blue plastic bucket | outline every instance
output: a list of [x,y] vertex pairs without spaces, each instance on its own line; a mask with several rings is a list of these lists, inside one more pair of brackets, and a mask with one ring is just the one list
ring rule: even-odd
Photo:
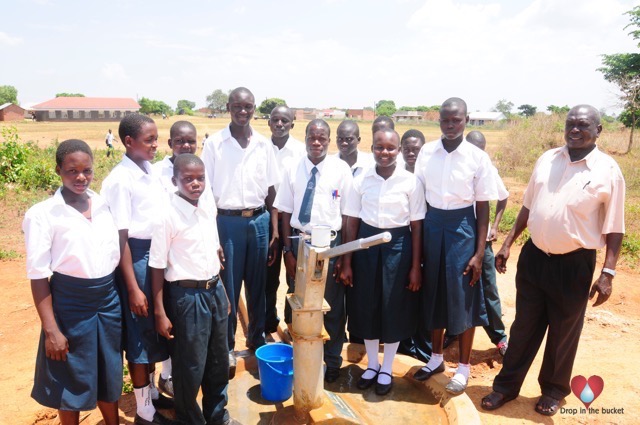
[[293,350],[292,346],[281,343],[275,343],[262,346],[256,350],[255,355],[258,360],[261,394],[263,399],[276,402],[284,401],[288,399],[292,396],[293,381]]

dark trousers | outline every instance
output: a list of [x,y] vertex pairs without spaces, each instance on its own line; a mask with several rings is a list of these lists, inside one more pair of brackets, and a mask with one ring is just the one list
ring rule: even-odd
[[[277,292],[280,283],[279,279],[281,271],[282,259],[282,242],[281,238],[278,242],[277,253],[275,261],[272,265],[267,267],[267,274],[265,291],[266,307],[265,330],[269,333],[275,332],[280,321],[277,311],[276,305],[277,301]],[[282,235],[282,221],[280,216],[278,222],[278,230],[280,235]],[[274,233],[270,222],[269,231],[269,241]]]
[[229,318],[229,350],[233,350],[235,346],[235,334],[237,326],[237,312],[243,280],[245,284],[245,292],[249,319],[247,341],[247,347],[255,349],[265,344],[265,292],[267,255],[269,238],[269,224],[270,216],[268,212],[252,217],[230,216],[218,215],[217,221],[220,241],[225,257],[224,268],[220,274],[231,303],[231,312]]
[[484,256],[482,274],[482,282],[485,300],[485,304],[489,325],[483,327],[490,339],[492,343],[496,345],[502,341],[506,341],[507,337],[505,330],[505,326],[502,320],[501,304],[497,286],[494,251],[493,253],[491,242],[486,242],[485,254]]
[[[224,423],[230,416],[226,408],[228,399],[227,390],[229,379],[229,362],[227,338],[228,322],[228,305],[222,282],[209,289],[183,288],[166,282],[164,292],[164,301],[167,314],[173,325],[173,339],[169,342],[172,364],[172,375],[174,387],[174,396],[177,418],[185,424],[202,425],[215,425]],[[201,411],[196,399],[201,386],[203,394]]]
[[[342,364],[342,358],[341,353],[345,337],[346,314],[345,297],[345,286],[341,283],[337,282],[333,276],[336,258],[332,258],[329,263],[324,298],[332,309],[324,315],[324,326],[330,338],[324,345],[324,361],[327,367],[331,367],[340,368]],[[291,323],[292,317],[291,309],[287,301],[285,308],[285,323]],[[288,293],[295,293],[295,281],[287,276]],[[292,238],[292,251],[297,257],[299,242],[299,238]],[[335,240],[331,242],[331,247],[341,244],[341,232],[338,232]]]
[[428,331],[420,329],[421,324],[418,324],[419,328],[413,336],[402,341],[400,343],[398,350],[399,353],[413,357],[426,363],[429,361],[432,354],[432,348],[431,333]]
[[590,288],[594,273],[596,256],[595,250],[582,250],[562,255],[549,256],[537,248],[530,239],[523,247],[517,264],[516,285],[517,291],[515,320],[510,330],[509,345],[503,363],[503,368],[494,380],[493,390],[509,396],[518,394],[528,371],[548,330],[547,340],[542,364],[538,380],[543,394],[560,400],[571,393],[570,382],[573,365],[583,324]]

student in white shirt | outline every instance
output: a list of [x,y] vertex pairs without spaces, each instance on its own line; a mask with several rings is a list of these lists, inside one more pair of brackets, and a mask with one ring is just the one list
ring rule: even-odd
[[155,407],[164,408],[173,406],[173,400],[162,396],[155,386],[155,362],[163,362],[162,369],[171,367],[165,339],[158,336],[155,330],[150,274],[148,270],[148,254],[155,223],[154,219],[164,206],[166,195],[159,180],[152,170],[150,162],[156,154],[158,134],[155,122],[149,117],[139,114],[129,114],[122,119],[119,126],[119,135],[127,151],[122,160],[103,181],[101,194],[106,199],[119,231],[121,252],[119,285],[125,319],[126,343],[125,350],[137,405],[136,424],[164,424],[172,422],[156,411]]
[[[202,160],[193,154],[182,154],[175,159],[173,182],[179,192],[171,194],[170,206],[160,213],[160,220],[153,233],[149,263],[152,273],[156,328],[159,334],[168,339],[172,357],[174,375],[176,415],[181,422],[196,425],[230,423],[229,413],[226,408],[229,377],[228,343],[227,339],[229,304],[224,287],[219,278],[220,264],[218,256],[220,249],[216,221],[216,210],[211,197],[209,202],[202,196],[206,189],[205,169]],[[203,392],[202,410],[198,404],[197,398],[200,388]]]
[[79,411],[93,410],[97,403],[106,425],[119,424],[118,403],[122,386],[122,358],[120,349],[122,329],[120,302],[114,282],[114,271],[120,259],[118,232],[112,216],[103,199],[88,188],[93,179],[93,155],[89,147],[83,140],[64,140],[58,147],[56,153],[56,172],[61,177],[62,185],[51,198],[35,205],[27,211],[23,223],[27,252],[27,276],[30,280],[34,301],[42,326],[32,396],[39,404],[57,409],[61,424],[79,424]]
[[[292,110],[283,104],[272,109],[269,120],[269,126],[272,134],[271,138],[278,168],[283,171],[297,164],[301,158],[306,155],[305,145],[290,135],[290,131],[294,126],[294,115]],[[276,306],[282,260],[281,240],[278,240],[274,250],[274,261],[267,269],[267,279],[265,288],[266,308],[265,329],[268,334],[276,332],[280,320],[278,316]],[[278,234],[282,234],[282,218],[278,214]],[[273,235],[273,230],[270,225],[270,239]]]
[[[284,260],[288,278],[289,292],[294,292],[294,284],[298,238],[289,238],[303,231],[310,233],[313,225],[328,225],[338,233],[331,246],[340,245],[341,233],[347,218],[343,214],[346,203],[346,195],[351,191],[352,179],[351,171],[346,163],[335,156],[327,156],[330,139],[330,127],[324,120],[316,119],[308,123],[306,130],[306,141],[307,155],[296,166],[286,170],[279,188],[274,205],[282,213],[283,230],[282,239]],[[336,281],[335,276],[339,276],[341,260],[333,258],[330,262],[324,297],[332,309],[325,315],[324,325],[331,339],[324,344],[324,360],[327,367],[325,373],[325,382],[335,382],[339,376],[342,362],[341,352],[344,340],[345,325],[344,286]],[[314,174],[315,188],[312,201],[303,209],[303,199]],[[285,306],[285,323],[291,323],[291,310]]]
[[496,187],[491,174],[491,161],[486,153],[464,141],[464,129],[468,120],[466,103],[460,98],[451,98],[443,103],[440,112],[440,126],[443,133],[441,139],[425,144],[421,150],[416,162],[415,173],[425,187],[425,196],[428,206],[424,224],[424,254],[422,312],[425,328],[432,331],[433,353],[428,363],[413,376],[419,380],[426,380],[436,373],[444,372],[443,351],[444,329],[459,336],[460,352],[458,370],[445,389],[455,395],[463,393],[468,383],[470,358],[475,327],[488,325],[482,287],[478,284],[481,274],[489,217],[489,201],[497,198]]
[[231,117],[231,124],[208,139],[203,149],[202,156],[218,210],[217,220],[221,245],[224,251],[225,267],[220,274],[231,301],[231,310],[228,335],[231,374],[235,374],[235,333],[237,325],[237,311],[243,279],[245,284],[249,317],[247,344],[250,349],[256,349],[265,344],[265,320],[266,310],[265,289],[267,263],[275,262],[274,249],[279,238],[277,231],[269,239],[269,224],[277,230],[277,214],[270,215],[275,194],[275,185],[280,181],[272,142],[252,129],[250,125],[255,108],[255,97],[247,88],[239,87],[231,92],[227,106]]
[[152,166],[154,172],[159,177],[164,189],[168,193],[176,193],[176,187],[172,182],[174,161],[178,155],[188,153],[195,154],[197,150],[197,134],[195,126],[190,121],[177,121],[170,127],[170,136],[168,144],[172,151],[171,155],[165,156],[162,160],[155,163]]
[[[386,395],[392,388],[392,365],[400,341],[412,337],[416,331],[419,296],[417,292],[421,286],[422,234],[422,224],[426,211],[423,186],[415,176],[396,164],[400,143],[398,134],[393,130],[382,130],[374,134],[372,150],[376,165],[354,179],[353,189],[348,198],[346,213],[348,217],[346,242],[360,238],[365,238],[387,231],[393,236],[390,242],[344,256],[341,279],[345,285],[349,285],[347,303],[349,332],[364,338],[368,361],[367,369],[358,382],[358,388],[365,389],[376,383],[375,391],[379,395]],[[378,360],[379,343],[384,343],[384,357],[382,366]]]
[[352,120],[344,120],[339,124],[337,131],[337,145],[339,152],[336,156],[346,162],[352,170],[352,174],[355,178],[366,169],[374,165],[372,154],[358,150],[358,146],[361,140],[359,128],[358,124]]

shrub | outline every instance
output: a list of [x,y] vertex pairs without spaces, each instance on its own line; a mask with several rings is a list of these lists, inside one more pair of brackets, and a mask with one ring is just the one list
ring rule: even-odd
[[55,172],[55,152],[57,144],[52,145],[44,149],[40,148],[32,142],[21,142],[16,127],[3,127],[2,134],[4,141],[0,143],[0,183],[15,183],[27,190],[41,189],[50,190],[58,186],[60,180]]

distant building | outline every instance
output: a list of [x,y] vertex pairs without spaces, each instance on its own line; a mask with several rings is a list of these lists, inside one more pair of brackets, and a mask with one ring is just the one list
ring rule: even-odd
[[138,102],[131,98],[108,98],[86,97],[58,97],[31,107],[35,113],[37,121],[118,121],[126,115],[138,112],[140,108]]
[[326,109],[318,112],[315,118],[319,118],[324,119],[324,118],[331,119],[343,119],[346,117],[346,113],[344,110],[332,109]]
[[423,113],[418,111],[397,111],[392,115],[392,119],[397,122],[406,121],[421,122],[424,118]]
[[26,110],[18,105],[11,103],[6,103],[0,106],[0,121],[19,121],[24,120]]
[[373,110],[357,109],[348,109],[346,112],[346,117],[350,119],[358,120],[362,120],[373,121],[375,118],[375,113]]
[[481,126],[489,124],[495,124],[501,121],[506,120],[506,116],[500,112],[473,112],[469,114],[469,125],[477,126]]

